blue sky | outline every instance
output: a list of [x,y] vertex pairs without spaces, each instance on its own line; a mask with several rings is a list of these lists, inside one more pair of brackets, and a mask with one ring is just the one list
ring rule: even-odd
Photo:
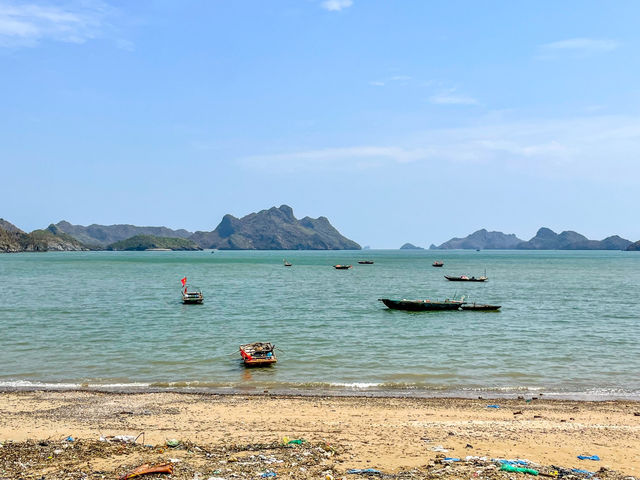
[[226,212],[238,216],[282,204],[291,205],[297,217],[325,215],[344,235],[373,248],[396,248],[407,241],[427,247],[484,227],[529,239],[539,227],[577,231],[597,240],[614,233],[635,241],[640,235],[634,211],[640,197],[640,35],[638,2],[541,1],[519,2],[345,0],[69,1],[26,2],[0,0],[0,216],[29,231],[63,219],[76,223],[157,225],[211,231]]

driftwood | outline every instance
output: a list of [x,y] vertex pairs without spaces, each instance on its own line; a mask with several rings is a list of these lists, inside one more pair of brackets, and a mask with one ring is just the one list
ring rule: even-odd
[[148,474],[157,473],[164,473],[173,474],[173,465],[170,463],[165,463],[152,466],[148,464],[144,464],[129,472],[119,478],[119,480],[128,480],[140,476]]

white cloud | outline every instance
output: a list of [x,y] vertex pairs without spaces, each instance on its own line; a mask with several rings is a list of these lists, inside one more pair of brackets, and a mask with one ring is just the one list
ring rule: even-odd
[[554,178],[588,178],[598,182],[635,182],[640,174],[640,165],[636,162],[640,155],[640,116],[590,116],[580,118],[546,119],[524,122],[512,122],[505,119],[501,123],[487,124],[483,122],[473,126],[419,132],[403,140],[401,145],[363,145],[249,156],[239,161],[247,167],[277,169],[292,171],[308,170],[321,171],[356,171],[362,168],[387,168],[400,164],[427,168],[444,162],[457,165],[476,164],[490,168],[516,170],[532,175]]
[[0,0],[0,46],[10,47],[33,46],[44,40],[51,40],[70,43],[83,43],[99,35],[108,9],[104,4],[96,1],[71,2],[63,5],[57,4],[8,2],[4,0]]
[[621,44],[615,40],[607,39],[573,38],[544,44],[539,47],[540,53],[539,57],[546,58],[557,56],[562,53],[580,56],[587,56],[593,54],[607,52],[617,49]]
[[443,105],[478,105],[478,101],[475,99],[469,96],[456,93],[456,89],[447,89],[436,94],[428,98],[431,103]]
[[385,82],[381,81],[371,81],[370,80],[369,85],[376,86],[384,86],[385,84]]
[[353,0],[326,0],[322,2],[321,6],[325,9],[329,11],[340,11],[353,5]]

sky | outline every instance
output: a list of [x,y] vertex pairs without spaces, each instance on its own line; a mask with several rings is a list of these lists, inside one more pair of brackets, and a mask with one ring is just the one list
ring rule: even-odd
[[640,239],[640,224],[634,211],[640,197],[640,1],[550,1],[520,2],[490,1],[356,0],[0,1],[0,216],[28,231],[64,220],[80,225],[125,223],[211,231],[227,212],[237,217],[286,203],[298,218],[326,216],[343,235],[372,248],[397,248],[406,242],[426,247],[485,228],[529,239],[543,226],[559,231],[574,230],[596,240],[615,234],[633,241]]

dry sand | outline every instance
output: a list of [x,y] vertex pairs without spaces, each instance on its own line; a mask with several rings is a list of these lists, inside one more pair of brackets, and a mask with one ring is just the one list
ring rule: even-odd
[[[596,471],[603,467],[621,475],[636,477],[640,477],[640,403],[618,401],[586,402],[537,399],[528,402],[523,399],[498,400],[281,396],[268,394],[252,396],[172,393],[33,392],[0,392],[0,468],[0,479],[13,478],[18,467],[24,469],[23,478],[110,478],[142,463],[177,458],[175,478],[259,478],[241,468],[272,468],[280,478],[325,478],[327,474],[338,478],[352,468],[374,468],[386,474],[415,475],[419,478],[442,476],[442,457],[485,456],[489,458],[526,459],[546,467],[552,465]],[[66,446],[85,450],[76,466],[71,462],[63,466],[70,475],[77,471],[87,476],[55,476],[63,467],[56,465],[67,435],[75,439]],[[101,436],[136,435],[144,431],[144,443],[157,447],[119,446],[97,441]],[[464,470],[461,462],[443,470],[454,478],[484,475]],[[297,450],[279,449],[284,436],[308,441]],[[188,447],[172,450],[165,446],[168,439],[178,439]],[[577,455],[598,455],[602,461],[578,460]],[[246,461],[247,455],[264,455],[257,463]],[[29,464],[28,457],[39,454],[42,458]],[[272,465],[265,458],[284,460]],[[487,408],[488,404],[498,404],[501,408]],[[597,477],[609,478],[603,470]],[[299,470],[305,457],[308,465]],[[438,452],[440,446],[449,452]],[[49,453],[54,448],[58,456]]]

